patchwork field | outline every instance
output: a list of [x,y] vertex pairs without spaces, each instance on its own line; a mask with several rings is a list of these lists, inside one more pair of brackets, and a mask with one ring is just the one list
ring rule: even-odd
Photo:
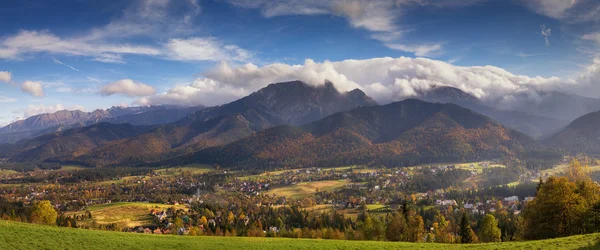
[[600,234],[582,235],[564,238],[539,241],[517,242],[489,244],[476,244],[468,245],[424,243],[382,242],[327,240],[272,238],[226,237],[196,237],[161,235],[150,235],[54,227],[5,221],[0,221],[0,249],[50,249],[145,249],[209,249],[213,250],[226,249],[272,249],[276,250],[285,249],[309,249],[313,250],[324,249],[443,249],[451,250],[456,249],[486,250],[491,249],[505,250],[536,249],[554,250],[561,249],[570,249],[591,250],[600,248]]
[[302,182],[293,185],[285,186],[271,189],[268,193],[271,194],[277,194],[278,196],[282,196],[296,198],[301,197],[305,195],[316,193],[318,188],[319,191],[330,191],[342,187],[350,182],[347,180],[330,180],[326,181]]
[[[151,226],[153,223],[153,216],[149,214],[152,209],[160,210],[170,208],[168,207],[183,208],[186,206],[180,205],[174,206],[161,204],[145,203],[136,203],[120,202],[118,203],[102,204],[89,206],[88,209],[92,214],[92,219],[84,221],[84,224],[91,223],[93,219],[99,224],[106,224],[115,223],[122,226],[132,227],[139,226]],[[73,212],[67,214],[80,214],[81,212],[77,213]]]

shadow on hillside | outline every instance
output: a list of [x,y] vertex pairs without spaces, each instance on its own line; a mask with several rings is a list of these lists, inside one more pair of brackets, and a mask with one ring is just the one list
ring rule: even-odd
[[596,236],[596,240],[592,243],[590,243],[590,245],[583,247],[582,247],[577,250],[596,250],[600,249],[600,236]]

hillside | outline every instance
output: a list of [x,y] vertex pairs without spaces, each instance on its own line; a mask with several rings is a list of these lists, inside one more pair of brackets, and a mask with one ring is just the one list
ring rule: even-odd
[[446,86],[437,86],[417,96],[419,99],[430,102],[453,103],[472,110],[487,116],[497,121],[506,126],[526,134],[534,138],[538,138],[555,132],[568,124],[568,120],[538,115],[534,113],[529,113],[518,111],[501,110],[488,106],[481,102],[475,97],[457,88]]
[[548,147],[559,149],[569,152],[576,153],[581,153],[583,152],[593,154],[600,154],[600,111],[590,113],[576,119],[566,127],[543,141]]
[[179,120],[204,107],[152,106],[146,107],[114,107],[104,110],[99,109],[92,112],[85,112],[77,110],[72,111],[64,110],[53,113],[46,113],[33,116],[26,119],[14,122],[4,127],[0,128],[0,144],[5,143],[15,143],[21,140],[32,138],[46,134],[63,131],[69,129],[87,126],[103,122],[107,122],[115,124],[128,123],[134,125],[147,125],[166,124]]
[[[22,149],[30,152],[11,159],[15,161],[43,160],[58,158],[63,161],[74,161],[93,166],[121,164],[128,164],[132,165],[151,162],[195,152],[203,149],[227,144],[272,127],[287,124],[300,125],[320,119],[336,112],[349,110],[357,107],[377,105],[374,101],[359,90],[341,93],[329,82],[321,86],[314,86],[298,81],[272,84],[248,96],[224,105],[202,109],[175,122],[165,124],[145,133],[132,134],[112,140],[106,145],[95,144],[91,146],[85,140],[81,140],[83,150],[75,154],[66,154],[60,150],[56,150],[57,145],[48,145],[41,148],[49,148],[53,150],[36,150]],[[155,108],[154,111],[142,112],[138,114],[125,114],[109,121],[116,123],[123,122],[134,115],[137,121],[142,124],[147,118],[151,121],[156,114],[171,113],[167,110]],[[173,110],[176,115],[189,110]],[[39,141],[43,136],[28,141],[27,143]],[[55,138],[54,141],[72,141],[67,139]],[[56,134],[59,138],[67,134]],[[33,143],[38,147],[44,143]]]
[[282,126],[266,130],[236,142],[223,146],[206,149],[194,154],[171,160],[173,164],[179,164],[196,162],[221,164],[228,167],[251,168],[283,167],[288,165],[301,166],[330,166],[360,164],[374,164],[390,166],[404,166],[430,162],[474,160],[512,155],[537,145],[532,139],[523,134],[507,128],[488,118],[472,111],[453,104],[437,104],[411,99],[382,106],[364,107],[345,112],[337,113],[302,127]]
[[600,245],[600,234],[582,235],[548,240],[489,244],[473,244],[469,245],[425,243],[386,242],[300,239],[274,238],[224,237],[204,237],[200,236],[194,237],[163,235],[148,235],[140,234],[53,227],[4,221],[0,221],[0,249],[116,249],[238,249],[388,249],[431,249],[435,248],[454,249],[508,249],[512,250],[519,249],[579,249],[583,250],[590,249],[598,249]]
[[109,142],[137,135],[147,131],[150,127],[138,127],[127,124],[98,123],[87,127],[77,128],[48,134],[26,141],[22,141],[15,145],[16,150],[10,157],[10,161],[40,161],[59,158],[69,158],[81,155],[92,149],[103,145]]

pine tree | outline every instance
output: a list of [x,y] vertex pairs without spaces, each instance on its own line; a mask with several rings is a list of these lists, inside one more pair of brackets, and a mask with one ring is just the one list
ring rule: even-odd
[[460,235],[460,242],[464,244],[472,243],[474,242],[474,238],[472,232],[471,226],[470,225],[470,221],[467,217],[466,213],[463,213],[463,215],[460,222],[459,237]]

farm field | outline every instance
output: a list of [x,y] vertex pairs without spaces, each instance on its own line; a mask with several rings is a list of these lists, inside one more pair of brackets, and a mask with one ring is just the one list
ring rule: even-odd
[[[295,168],[293,169],[281,170],[264,172],[264,173],[252,175],[249,175],[238,177],[238,179],[243,180],[254,180],[263,177],[277,177],[287,171],[307,171],[303,168]],[[352,172],[357,173],[376,173],[378,169],[365,168],[361,168],[361,166],[357,166],[353,165],[353,166],[334,167],[328,168],[320,168],[324,171],[329,171],[333,170],[339,172],[347,172],[352,169]]]
[[[184,205],[180,205],[174,206],[170,205],[147,203],[123,202],[119,202],[117,203],[102,204],[89,206],[88,209],[92,215],[92,219],[85,220],[83,224],[90,223],[94,220],[99,224],[106,224],[115,223],[118,225],[130,227],[143,226],[151,226],[153,222],[153,216],[148,213],[153,209],[160,210],[170,208],[168,207],[184,208]],[[76,214],[80,214],[83,212],[71,212],[66,215]]]
[[78,165],[62,165],[60,169],[61,170],[79,170],[86,169],[86,167]]
[[12,170],[0,170],[0,177],[10,175],[18,172],[15,172],[17,171]]
[[506,250],[531,249],[578,249],[585,250],[598,249],[600,245],[600,234],[583,235],[539,241],[516,242],[487,244],[473,244],[469,245],[424,243],[384,242],[362,241],[327,240],[276,238],[226,237],[195,237],[164,235],[150,235],[54,227],[6,221],[0,221],[0,249],[91,249],[215,249],[311,249],[315,250],[322,249],[444,249],[452,250],[457,249],[485,250],[490,249]]
[[306,182],[302,182],[292,185],[274,188],[267,192],[270,194],[277,194],[278,196],[282,196],[296,198],[304,196],[309,194],[316,193],[318,188],[321,191],[329,191],[343,186],[346,184],[350,183],[349,181],[344,179],[345,180],[334,180],[322,181]]
[[410,171],[414,171],[422,167],[437,166],[441,166],[454,165],[456,168],[474,171],[480,173],[486,168],[503,167],[507,167],[501,164],[492,164],[488,161],[483,161],[481,162],[477,162],[457,163],[443,163],[427,164],[410,167],[408,167],[409,172]]
[[191,165],[186,165],[179,167],[170,168],[166,168],[154,170],[155,173],[159,173],[164,176],[169,176],[179,174],[183,172],[189,172],[192,174],[201,174],[213,171],[215,170],[212,166],[201,164],[189,164]]
[[[549,169],[541,171],[542,176],[544,176],[547,174],[551,176],[555,175],[559,175],[567,172],[568,164],[560,164],[562,165],[557,165],[556,167]],[[600,171],[600,165],[590,165],[589,168],[589,172],[593,172]]]

